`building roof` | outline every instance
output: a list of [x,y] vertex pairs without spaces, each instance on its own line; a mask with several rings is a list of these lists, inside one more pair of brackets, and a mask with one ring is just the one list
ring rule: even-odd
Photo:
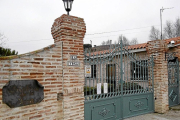
[[[142,49],[144,48],[145,49],[147,45],[147,43],[142,43],[140,44],[133,45],[127,46],[128,51],[129,50],[133,50]],[[174,41],[174,45],[180,44],[180,37],[176,37],[176,38],[165,39],[166,43],[169,44],[170,44],[171,41]],[[105,53],[109,53],[113,50],[104,50],[100,51],[97,51],[90,54],[93,55],[93,54],[96,55]]]
[[141,43],[143,44],[139,44],[127,46],[127,49],[132,50],[137,49],[146,48],[147,44],[148,43]]
[[180,43],[180,36],[175,38],[166,39],[167,44],[170,44],[171,41],[174,41],[175,43],[175,45]]
[[[147,44],[148,43],[141,43],[143,44],[131,45],[127,47],[129,50],[140,49],[142,48],[146,48]],[[167,39],[165,40],[167,44],[170,44],[171,40],[172,41],[176,42],[174,43],[175,45],[180,43],[178,40],[180,40],[180,37],[175,37],[177,38],[173,38]]]

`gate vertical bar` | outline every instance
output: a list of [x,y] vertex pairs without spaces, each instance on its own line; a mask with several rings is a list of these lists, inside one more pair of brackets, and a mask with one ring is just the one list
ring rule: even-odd
[[[122,59],[123,61],[124,59],[124,62],[122,61],[122,67],[121,67],[123,70],[122,69],[123,73],[123,84],[124,82],[123,86],[125,86],[125,88],[126,88],[126,85],[125,81],[126,81],[125,77],[125,50],[123,52]],[[124,95],[126,93],[126,89],[125,89],[123,92],[124,92]],[[125,48],[125,46],[123,47]]]
[[[177,79],[178,91],[178,96],[179,94],[179,62],[177,58],[176,60],[177,64],[176,68],[177,66]],[[178,103],[180,103],[179,99],[179,95],[178,97],[177,100],[178,98]]]
[[[151,65],[152,69],[152,78],[151,76],[152,80],[151,78],[152,82],[152,86],[153,96],[153,109],[155,112],[155,106],[154,93],[154,68],[153,70],[154,66],[154,60],[153,56],[149,59],[151,59],[151,63],[152,67]],[[149,92],[149,91],[148,90],[148,92]]]
[[[121,93],[119,88],[120,86],[119,87],[120,80],[119,82],[120,78],[120,72],[119,68],[120,70],[119,65],[118,63],[118,95],[122,94]],[[119,53],[118,55],[118,59],[117,61],[119,64],[120,57]],[[120,51],[118,47],[118,49],[118,54]],[[121,43],[120,42],[120,44],[121,44]],[[118,46],[119,48],[119,45]]]
[[[95,92],[94,91],[95,85],[94,80],[95,81],[94,77],[94,64],[95,66],[94,59],[94,51],[93,54],[93,67],[92,65],[93,68],[90,69],[93,69],[93,71],[91,70],[92,71],[91,75],[92,73],[92,78],[91,79],[93,80],[92,84],[93,82],[93,100],[95,97]],[[90,62],[89,64],[91,65]],[[89,87],[91,87],[90,85]],[[90,54],[91,54],[91,53],[90,52]]]
[[[136,68],[137,64],[137,60],[135,60],[135,81],[138,80],[137,79],[137,75],[138,71],[136,71],[137,67]],[[137,92],[137,87],[135,82],[134,87],[133,89],[136,94]],[[135,58],[137,58],[136,55],[135,53]]]
[[128,63],[129,59],[128,56],[128,52],[126,52],[126,58],[127,64],[126,62],[127,66],[126,65],[127,69],[127,75],[126,73],[127,77],[126,75],[127,79],[127,84],[129,84],[127,87],[129,88],[128,91],[127,95],[128,94],[130,93],[130,84],[129,83],[131,82],[128,83],[129,79],[128,81],[129,78],[128,75],[129,77],[128,68],[129,63],[128,65],[129,61]]
[[122,76],[123,72],[123,69],[122,64],[123,66],[122,61],[123,54],[122,56],[123,48],[123,42],[122,44],[123,35],[121,40],[120,47],[121,51],[120,56],[120,65],[121,79],[121,104],[122,102],[121,106],[122,104],[121,109],[121,115],[123,119],[123,74]]
[[[105,62],[104,57],[104,53],[103,51],[102,60],[102,73],[103,81],[102,79],[103,83],[103,84],[106,83],[104,76],[105,76],[104,69],[105,69],[104,66],[104,60]],[[104,94],[103,97],[104,99],[105,97],[105,93],[103,89]],[[104,85],[103,86],[106,87]]]
[[[102,70],[101,65],[101,52],[99,55],[99,61],[98,62],[99,66],[98,64],[99,68],[99,72],[100,70],[99,76],[99,80],[101,84],[101,87],[103,86],[101,73],[101,68]],[[100,98],[102,98],[102,94],[103,94],[102,88],[101,89],[101,93]]]

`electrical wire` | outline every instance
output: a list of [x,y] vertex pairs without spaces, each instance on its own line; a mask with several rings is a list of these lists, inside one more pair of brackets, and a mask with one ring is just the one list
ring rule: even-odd
[[[147,26],[145,27],[136,28],[128,29],[120,30],[114,31],[104,32],[98,33],[86,34],[86,36],[91,35],[101,34],[110,33],[124,31],[133,30],[137,29],[141,29],[151,27],[153,26]],[[47,39],[45,39],[33,40],[24,41],[12,42],[8,42],[11,43],[16,43],[29,42],[36,41],[49,40],[54,40],[51,38]],[[88,39],[98,38],[105,37],[116,36],[118,35],[111,35],[109,36],[104,36],[89,38],[85,38]],[[140,33],[138,32],[135,32],[131,33],[124,33],[127,34]],[[159,25],[153,25],[156,26],[161,26]],[[147,32],[146,30],[145,32]],[[148,30],[148,32],[149,32],[149,31]]]
[[24,41],[12,42],[9,43],[15,43],[28,42],[36,41],[49,40],[54,40],[51,38],[47,39],[34,40]]
[[[103,32],[99,33],[87,34],[85,35],[93,35],[100,34],[109,33],[122,31],[132,30],[145,28],[151,27],[153,26],[147,26],[145,27],[135,28],[129,29],[119,30],[115,31]],[[153,25],[156,26],[161,26],[159,25]]]
[[[91,38],[85,38],[88,39],[92,39],[96,38],[109,37],[114,36],[118,36],[118,34],[114,35],[106,36],[95,37]],[[142,32],[138,32],[128,33],[123,33],[123,35],[130,34],[139,33],[148,32],[150,31],[142,31],[144,32],[140,31]]]

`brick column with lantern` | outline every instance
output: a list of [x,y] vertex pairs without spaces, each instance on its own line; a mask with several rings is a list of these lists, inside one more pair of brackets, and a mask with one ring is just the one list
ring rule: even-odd
[[84,119],[84,64],[83,59],[84,61],[83,39],[86,32],[86,27],[83,19],[82,18],[66,15],[65,14],[55,20],[53,25],[51,29],[52,34],[55,44],[57,44],[61,41],[63,45],[62,50],[62,54],[63,74],[63,86],[62,84],[63,90],[62,96],[63,102],[63,115],[65,120],[74,119]]

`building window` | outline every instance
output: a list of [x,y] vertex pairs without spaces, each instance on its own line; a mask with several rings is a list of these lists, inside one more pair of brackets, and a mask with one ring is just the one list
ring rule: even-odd
[[147,60],[143,60],[139,61],[131,61],[130,65],[131,67],[131,80],[148,80],[148,71]]
[[107,64],[106,67],[106,74],[107,82],[111,84],[115,84],[116,68],[115,64]]
[[96,65],[91,65],[91,78],[96,78]]

